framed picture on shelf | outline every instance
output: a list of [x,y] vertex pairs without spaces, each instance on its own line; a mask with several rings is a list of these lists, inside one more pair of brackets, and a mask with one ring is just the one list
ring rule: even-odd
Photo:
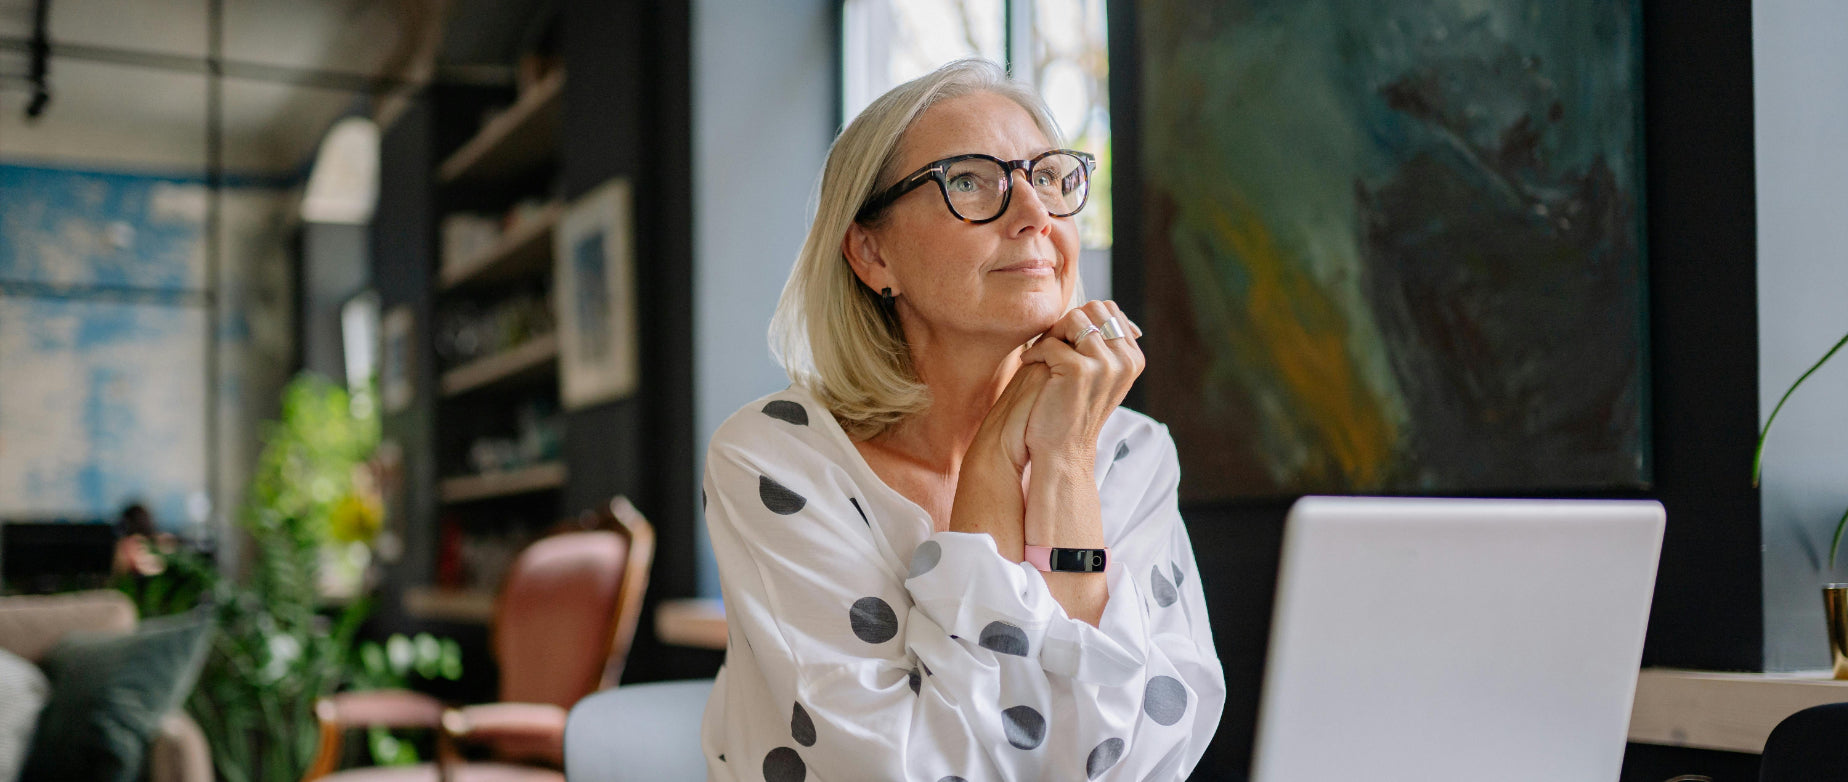
[[636,325],[632,258],[633,240],[630,187],[628,181],[614,178],[569,205],[555,230],[554,265],[554,295],[560,339],[560,388],[562,405],[567,409],[576,409],[619,399],[633,392],[638,382]]
[[409,407],[414,399],[413,368],[413,343],[414,313],[410,305],[400,305],[393,308],[382,318],[380,331],[381,353],[379,380],[382,407],[385,413],[400,412]]

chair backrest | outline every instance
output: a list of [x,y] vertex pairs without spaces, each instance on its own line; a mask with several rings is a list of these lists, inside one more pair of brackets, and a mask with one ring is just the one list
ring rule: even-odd
[[566,779],[617,782],[668,780],[694,780],[706,778],[707,768],[701,745],[702,717],[715,680],[700,679],[623,686],[587,697],[570,711],[565,730],[564,750]]
[[518,555],[504,578],[496,603],[492,643],[500,671],[500,701],[551,703],[567,709],[588,693],[616,684],[634,634],[652,564],[654,537],[652,528],[625,498],[617,497],[606,506],[560,531],[534,542]]

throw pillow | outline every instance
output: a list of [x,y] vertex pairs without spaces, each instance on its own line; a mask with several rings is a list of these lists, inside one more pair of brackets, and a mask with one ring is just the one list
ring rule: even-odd
[[132,782],[139,776],[148,741],[164,715],[176,708],[192,690],[209,644],[211,625],[204,619],[183,615],[145,621],[135,632],[124,634],[70,633],[50,650],[41,664],[51,682],[51,697],[40,716],[37,731],[20,780],[26,782],[82,779],[100,782]]
[[0,780],[14,781],[26,756],[39,714],[49,695],[49,686],[45,677],[33,663],[5,649],[0,649]]

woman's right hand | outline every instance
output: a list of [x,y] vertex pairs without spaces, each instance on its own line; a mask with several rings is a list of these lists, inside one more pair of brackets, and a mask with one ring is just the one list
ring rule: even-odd
[[1029,417],[1050,374],[1048,366],[1042,363],[1028,363],[1019,367],[984,421],[983,430],[992,432],[993,442],[1000,448],[1013,468],[1017,477],[1024,473],[1029,460],[1029,455],[1025,439]]

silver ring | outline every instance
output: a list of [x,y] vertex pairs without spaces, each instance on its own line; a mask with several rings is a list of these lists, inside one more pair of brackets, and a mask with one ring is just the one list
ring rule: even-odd
[[1106,340],[1112,340],[1125,338],[1127,334],[1123,329],[1117,317],[1112,316],[1105,319],[1103,323],[1099,329]]
[[1074,347],[1078,346],[1083,340],[1091,335],[1103,331],[1097,325],[1089,325],[1071,340],[1070,344]]

